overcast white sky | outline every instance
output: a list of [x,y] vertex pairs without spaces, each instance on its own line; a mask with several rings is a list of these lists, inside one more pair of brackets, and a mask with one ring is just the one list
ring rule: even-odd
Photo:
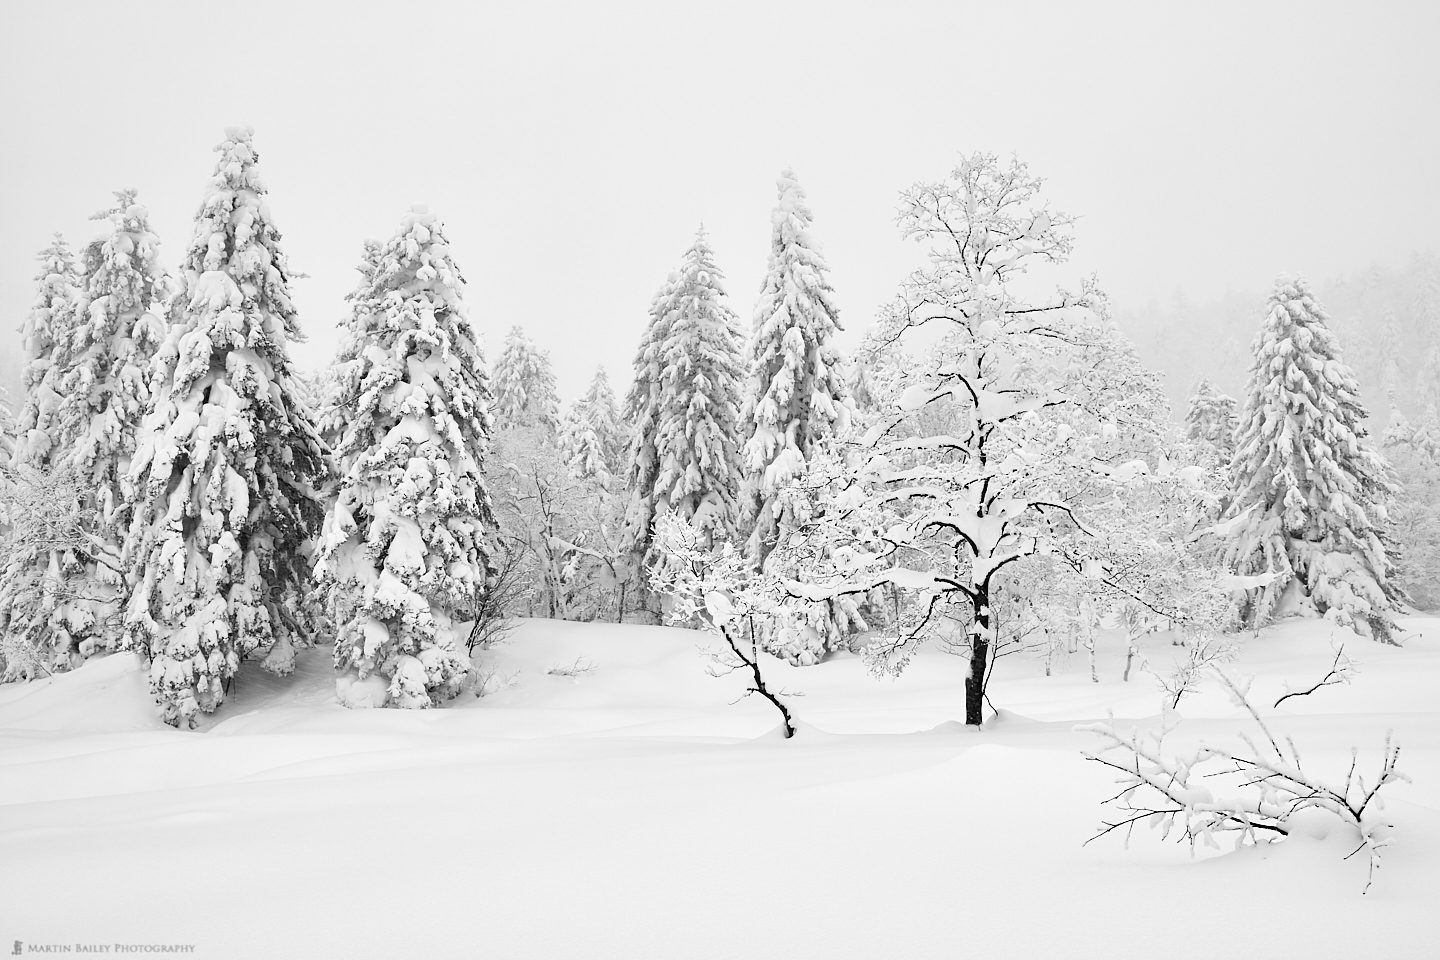
[[1193,300],[1265,285],[1281,270],[1323,278],[1440,247],[1440,136],[1439,3],[962,3],[489,3],[11,2],[0,6],[0,362],[17,369],[18,327],[33,297],[34,253],[59,229],[78,247],[95,233],[87,216],[107,205],[112,190],[133,185],[151,209],[168,267],[178,264],[225,125],[253,123],[270,202],[293,267],[312,276],[296,285],[302,323],[312,340],[296,352],[306,367],[327,362],[364,237],[389,235],[411,202],[426,202],[446,221],[457,261],[469,281],[471,309],[494,349],[515,322],[552,352],[566,397],[578,394],[599,361],[623,387],[651,296],[704,220],[728,280],[733,309],[748,323],[763,271],[776,172],[792,164],[808,190],[846,326],[862,329],[913,261],[892,225],[897,192],[915,180],[941,178],[961,151],[1017,152],[1047,179],[1054,205],[1080,216],[1075,265],[1097,272],[1121,310],[1183,288]]

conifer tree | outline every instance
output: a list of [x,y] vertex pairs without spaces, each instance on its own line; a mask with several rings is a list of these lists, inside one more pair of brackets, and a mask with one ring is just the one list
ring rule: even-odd
[[772,216],[772,235],[767,274],[754,315],[749,377],[741,421],[749,436],[744,448],[744,506],[751,529],[747,550],[751,562],[759,568],[771,551],[784,519],[779,494],[786,482],[802,473],[818,442],[848,427],[853,411],[843,358],[834,341],[840,328],[824,261],[811,236],[812,215],[804,193],[793,172],[786,169],[777,182],[779,198]]
[[634,429],[628,477],[631,497],[622,534],[629,584],[642,598],[647,596],[646,578],[652,563],[653,525],[655,518],[671,510],[700,529],[708,540],[735,535],[740,475],[738,443],[741,348],[734,314],[725,303],[721,277],[702,227],[682,263],[652,303],[649,323],[636,356],[634,381],[626,403],[626,418]]
[[1208,378],[1202,378],[1197,384],[1186,415],[1186,436],[1190,439],[1208,444],[1215,452],[1220,464],[1227,465],[1235,449],[1237,427],[1236,400],[1228,395],[1216,391]]
[[[4,658],[4,679],[28,676],[33,669],[50,672],[71,667],[81,640],[93,631],[94,615],[66,583],[80,563],[70,550],[75,538],[69,534],[80,514],[66,502],[60,509],[41,511],[39,528],[26,524],[23,536],[11,529],[12,547],[0,572],[0,631],[13,654]],[[21,484],[34,493],[49,490],[68,502],[78,486],[61,461],[65,452],[61,442],[57,412],[60,407],[80,293],[79,276],[72,253],[59,233],[39,255],[38,294],[21,330],[26,360],[22,376],[25,394],[11,447],[9,483]],[[8,527],[17,528],[30,517],[4,517]]]
[[1226,515],[1238,521],[1224,555],[1232,570],[1239,575],[1274,574],[1272,581],[1244,597],[1239,612],[1247,625],[1260,626],[1272,618],[1288,595],[1310,601],[1321,614],[1362,634],[1393,643],[1396,627],[1392,619],[1404,597],[1392,574],[1396,559],[1385,512],[1393,492],[1385,461],[1369,444],[1358,388],[1322,310],[1303,282],[1281,280],[1270,298],[1268,315],[1254,344],[1254,355],[1232,470],[1232,495]]
[[585,394],[573,405],[564,428],[563,439],[567,464],[574,475],[583,479],[595,479],[606,490],[612,488],[614,475],[620,471],[626,445],[625,434],[615,396],[604,368],[598,366],[594,377]]
[[59,232],[39,255],[42,266],[35,278],[39,285],[38,296],[23,325],[22,340],[26,361],[22,376],[24,397],[17,424],[19,459],[28,464],[43,468],[49,465],[54,445],[54,413],[59,404],[61,383],[68,356],[70,332],[75,320],[75,307],[80,295],[79,273],[69,246]]
[[494,370],[494,415],[499,428],[539,426],[553,430],[559,428],[559,405],[556,380],[548,354],[530,341],[520,326],[512,326]]
[[290,274],[265,197],[250,127],[228,129],[183,263],[176,324],[157,353],[153,412],[145,418],[130,472],[139,498],[127,543],[133,589],[126,612],[127,642],[150,661],[150,685],[166,723],[194,725],[198,714],[216,710],[244,659],[264,655],[266,668],[282,674],[292,670],[295,644],[303,642],[308,628],[298,617],[310,572],[304,547],[323,517],[315,489],[324,479],[324,449],[294,384],[288,344],[301,336],[289,289]]
[[83,286],[58,415],[60,435],[68,456],[94,497],[94,509],[107,541],[119,550],[117,531],[127,526],[132,490],[126,478],[135,452],[140,421],[150,403],[149,378],[151,361],[167,331],[163,317],[171,281],[158,261],[159,241],[150,228],[147,209],[136,201],[135,190],[116,192],[116,206],[95,216],[109,222],[111,234],[87,247]]
[[351,706],[425,707],[455,695],[468,667],[457,631],[464,621],[474,619],[492,573],[491,552],[495,526],[483,471],[490,438],[489,383],[478,337],[463,300],[463,279],[454,264],[439,220],[419,205],[404,217],[396,234],[383,247],[365,286],[353,296],[346,338],[354,353],[343,369],[340,394],[347,399],[349,422],[336,451],[342,479],[321,542],[320,575],[337,631],[335,662],[342,675],[336,685],[342,701]]
[[38,654],[49,669],[61,669],[100,649],[110,649],[118,643],[120,605],[124,590],[122,538],[133,497],[126,477],[136,445],[136,431],[148,403],[149,362],[165,331],[160,315],[170,282],[157,261],[158,242],[148,225],[148,213],[131,190],[117,193],[117,206],[94,217],[108,221],[110,234],[88,245],[63,360],[52,365],[45,380],[57,389],[50,406],[50,482],[73,485],[78,497],[75,534],[61,542],[16,543],[0,593],[13,615],[29,612],[13,619],[11,627],[34,637]]

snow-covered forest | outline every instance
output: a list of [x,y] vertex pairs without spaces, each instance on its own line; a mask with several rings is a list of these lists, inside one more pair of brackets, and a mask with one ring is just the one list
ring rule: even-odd
[[[729,242],[728,208],[629,246],[561,223],[477,247],[490,226],[444,186],[426,203],[347,198],[374,230],[335,240],[345,287],[317,309],[292,238],[320,228],[272,167],[297,163],[286,122],[222,125],[208,162],[143,193],[117,177],[82,234],[59,212],[18,273],[30,300],[16,326],[19,380],[0,405],[0,934],[22,953],[186,953],[196,956],[996,956],[1430,955],[1426,896],[1440,838],[1440,412],[1440,258],[1420,246],[1384,267],[1357,233],[1345,280],[1294,231],[1268,237],[1270,290],[1144,301],[1113,289],[1097,267],[1084,182],[1065,181],[1003,134],[951,129],[939,158],[891,185],[865,242],[886,253],[857,260],[824,155],[743,147],[774,162],[746,229],[768,241],[746,261]],[[564,275],[643,255],[648,286],[614,323]],[[492,250],[556,281],[532,287],[523,312],[495,309]],[[97,149],[78,188],[123,166]],[[383,143],[346,161],[385,178]],[[192,205],[187,233],[160,235],[174,204]],[[535,144],[503,137],[484,150],[540,153]],[[547,179],[563,201],[579,180]]]

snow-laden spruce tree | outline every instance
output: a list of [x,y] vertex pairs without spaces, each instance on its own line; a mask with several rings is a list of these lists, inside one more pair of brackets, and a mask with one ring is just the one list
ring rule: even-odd
[[652,552],[654,518],[671,510],[711,540],[734,537],[737,522],[740,469],[738,401],[742,375],[741,346],[735,316],[726,303],[721,275],[702,227],[682,263],[651,304],[649,324],[636,355],[634,382],[626,400],[626,419],[634,430],[627,476],[631,495],[622,536],[631,595],[649,605],[648,577],[656,558]]
[[[170,281],[158,261],[158,241],[149,226],[147,210],[136,202],[134,191],[118,191],[116,206],[93,217],[107,222],[111,232],[87,246],[63,364],[53,365],[46,380],[56,388],[51,417],[49,467],[71,477],[80,496],[77,534],[65,543],[36,541],[16,546],[8,573],[19,578],[15,585],[0,585],[0,599],[17,589],[10,627],[34,637],[50,669],[61,669],[100,649],[112,649],[120,640],[120,608],[125,586],[121,549],[133,499],[127,475],[136,445],[136,432],[149,401],[149,362],[164,335],[163,308]],[[31,616],[13,618],[25,607]]]
[[495,526],[484,476],[491,427],[489,382],[477,333],[464,303],[464,281],[452,259],[440,221],[422,206],[415,206],[382,249],[365,291],[354,296],[345,337],[355,354],[344,366],[340,396],[354,399],[336,452],[341,478],[321,539],[319,574],[337,632],[335,655],[339,699],[350,706],[426,707],[455,695],[468,668],[461,629],[473,619],[488,586]]
[[1274,575],[1267,585],[1246,593],[1238,610],[1245,623],[1255,628],[1271,620],[1286,600],[1311,603],[1319,613],[1366,636],[1393,643],[1397,627],[1392,620],[1404,598],[1393,576],[1395,560],[1386,511],[1393,492],[1385,459],[1369,444],[1360,393],[1323,311],[1303,282],[1281,279],[1270,298],[1267,316],[1253,346],[1254,354],[1232,467],[1231,496],[1226,516],[1237,520],[1223,556],[1237,576]]
[[605,490],[613,489],[615,476],[622,472],[624,458],[628,445],[626,428],[621,419],[619,407],[604,367],[598,367],[586,393],[570,408],[563,426],[562,442],[568,467],[577,477],[596,480]]
[[539,426],[552,431],[559,428],[559,405],[556,379],[547,351],[542,350],[529,339],[519,325],[511,327],[493,371],[494,402],[492,411],[498,429],[514,427]]
[[228,128],[182,266],[176,323],[156,355],[152,411],[142,423],[130,473],[137,499],[127,543],[132,591],[126,611],[126,642],[150,661],[150,685],[166,723],[194,725],[198,714],[216,710],[244,659],[263,655],[267,669],[283,674],[292,670],[295,645],[306,642],[307,629],[298,616],[311,573],[303,548],[324,514],[315,489],[324,480],[324,448],[294,387],[289,345],[301,335],[289,289],[290,275],[259,176],[250,127]]
[[1207,445],[1215,452],[1217,463],[1227,465],[1234,451],[1238,421],[1236,412],[1237,402],[1233,397],[1216,391],[1208,378],[1201,378],[1190,399],[1185,421],[1187,438]]
[[69,365],[72,332],[81,295],[79,274],[67,242],[58,234],[39,255],[38,295],[21,328],[26,361],[22,377],[25,392],[6,475],[8,511],[32,516],[6,516],[7,544],[0,580],[0,631],[7,646],[5,673],[6,679],[69,668],[78,640],[93,631],[94,617],[85,598],[67,583],[81,563],[71,550],[84,545],[77,534],[82,518],[77,505],[37,511],[37,503],[51,504],[44,492],[57,490],[67,497],[80,489],[65,459],[57,412],[64,397],[64,377]]
[[80,295],[80,277],[73,255],[62,235],[56,233],[51,244],[37,255],[42,267],[35,278],[38,283],[37,297],[22,326],[22,344],[26,362],[22,373],[23,401],[17,420],[18,460],[41,469],[49,465],[54,444],[54,414],[60,399],[61,380],[68,357],[70,333],[75,321],[75,307]]
[[849,427],[853,411],[847,383],[848,369],[835,341],[841,329],[825,262],[810,231],[813,218],[804,193],[792,170],[786,169],[777,182],[779,197],[774,211],[767,273],[754,314],[749,371],[741,422],[748,435],[743,452],[744,472],[743,505],[750,530],[747,551],[754,566],[761,567],[773,548],[784,518],[779,493],[786,483],[803,472],[817,444]]

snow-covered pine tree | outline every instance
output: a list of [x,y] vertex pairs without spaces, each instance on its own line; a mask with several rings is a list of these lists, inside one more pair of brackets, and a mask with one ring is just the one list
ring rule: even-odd
[[742,362],[735,316],[725,302],[720,272],[702,227],[680,266],[652,303],[650,323],[637,354],[634,383],[626,402],[626,417],[634,431],[628,477],[631,496],[622,537],[631,596],[647,599],[655,518],[671,509],[711,540],[735,536],[740,478],[738,436]]
[[51,243],[37,256],[42,265],[36,277],[39,287],[37,298],[26,318],[22,330],[22,343],[26,359],[22,375],[23,403],[18,417],[17,428],[20,461],[41,468],[49,465],[54,444],[54,414],[60,399],[60,383],[68,357],[70,331],[75,321],[75,307],[80,295],[79,273],[72,253],[63,236],[56,232]]
[[138,426],[150,402],[149,381],[151,361],[168,330],[163,317],[172,282],[158,261],[159,241],[150,228],[147,209],[136,201],[135,190],[116,192],[116,206],[95,216],[110,222],[111,234],[87,247],[83,285],[58,415],[60,436],[70,459],[94,495],[94,509],[107,541],[118,552],[121,532],[128,524],[133,489],[127,477],[136,446]]
[[64,238],[59,233],[39,255],[38,296],[21,329],[26,359],[22,377],[25,395],[15,432],[7,482],[12,508],[43,517],[6,517],[8,545],[0,578],[0,630],[9,651],[3,673],[7,679],[30,675],[33,670],[52,672],[70,667],[77,640],[91,632],[95,620],[86,603],[78,601],[66,582],[80,564],[69,548],[78,546],[74,528],[80,523],[79,509],[68,504],[54,510],[35,511],[35,502],[47,489],[67,495],[79,488],[66,462],[57,413],[61,404],[81,289],[74,258]]
[[562,437],[567,463],[572,473],[583,479],[594,479],[607,491],[613,487],[615,474],[620,473],[626,446],[626,431],[621,421],[618,403],[603,366],[598,368],[586,392],[572,407],[566,419]]
[[542,350],[529,340],[522,328],[516,325],[508,332],[502,352],[495,365],[493,375],[494,395],[493,414],[498,428],[541,426],[554,431],[559,428],[559,406],[556,379],[547,351]]
[[380,253],[366,292],[354,295],[346,336],[355,353],[345,367],[340,395],[355,400],[336,453],[342,478],[322,536],[319,572],[336,627],[337,693],[348,706],[424,707],[455,695],[468,667],[459,630],[477,611],[492,572],[491,554],[495,525],[483,473],[491,433],[489,382],[478,337],[463,300],[464,281],[452,258],[440,221],[423,206],[415,206]]
[[126,612],[127,643],[150,660],[150,685],[166,723],[194,726],[198,713],[216,710],[244,659],[264,655],[266,668],[282,674],[292,670],[295,644],[306,642],[307,628],[297,615],[311,574],[303,548],[324,515],[315,490],[324,478],[324,448],[295,389],[288,345],[301,336],[289,290],[290,275],[259,176],[250,127],[230,128],[217,148],[220,158],[195,221],[194,235],[183,262],[176,323],[156,356],[153,410],[143,421],[131,471],[138,499],[127,543],[133,591]]
[[774,547],[783,519],[779,492],[787,482],[802,472],[817,444],[848,427],[854,410],[847,385],[847,367],[835,340],[841,328],[825,263],[811,235],[812,215],[794,172],[786,169],[777,181],[778,201],[771,218],[772,230],[767,272],[754,315],[749,378],[740,420],[748,436],[743,453],[744,470],[743,505],[751,530],[746,551],[754,566],[760,567]]
[[1303,281],[1280,280],[1270,298],[1268,314],[1254,344],[1254,354],[1231,474],[1231,496],[1226,516],[1237,520],[1223,556],[1237,576],[1274,574],[1268,585],[1249,592],[1240,603],[1240,616],[1250,626],[1268,623],[1286,600],[1309,600],[1319,612],[1363,635],[1393,643],[1397,628],[1392,619],[1404,598],[1393,576],[1395,558],[1386,513],[1393,491],[1385,461],[1369,444],[1360,393],[1322,310]]
[[63,668],[100,649],[113,649],[120,640],[120,608],[124,591],[123,532],[128,524],[133,490],[127,478],[139,424],[148,405],[150,361],[166,330],[162,315],[170,281],[157,259],[159,243],[148,224],[148,211],[135,201],[135,191],[116,192],[116,206],[92,218],[107,221],[111,232],[87,246],[63,368],[57,365],[49,371],[58,391],[53,405],[50,468],[68,471],[80,494],[78,539],[65,546],[40,543],[18,544],[10,562],[31,564],[32,575],[21,580],[44,585],[28,595],[41,601],[31,608],[38,619],[28,626],[49,647],[42,655],[51,669]]
[[1238,420],[1236,412],[1237,402],[1233,397],[1216,391],[1208,378],[1202,378],[1197,384],[1189,403],[1185,421],[1187,439],[1206,444],[1215,451],[1218,462],[1223,465],[1228,463],[1234,452]]

